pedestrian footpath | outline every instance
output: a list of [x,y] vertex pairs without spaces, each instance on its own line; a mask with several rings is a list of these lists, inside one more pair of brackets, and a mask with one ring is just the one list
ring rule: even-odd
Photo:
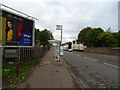
[[17,87],[18,88],[75,88],[73,81],[74,83],[74,81],[68,70],[66,68],[63,63],[63,61],[61,58],[60,62],[56,62],[54,59],[54,52],[53,50],[49,50],[44,56],[41,61],[40,65],[39,65],[32,71],[31,72],[31,73],[24,78]]

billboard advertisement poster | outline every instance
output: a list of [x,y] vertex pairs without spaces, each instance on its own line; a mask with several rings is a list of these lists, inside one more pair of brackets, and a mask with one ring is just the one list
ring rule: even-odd
[[28,46],[32,45],[32,34],[33,26],[33,22],[26,19],[25,18],[24,23],[22,28],[22,32],[21,37],[19,40],[19,44],[20,46],[25,45],[23,46]]
[[33,42],[32,44],[33,40],[33,36],[34,22],[33,20],[27,19],[17,15],[9,12],[7,11],[2,10],[2,16],[0,16],[0,18],[2,18],[1,22],[2,24],[0,26],[2,27],[0,32],[0,36],[3,36],[1,37],[0,38],[1,42],[2,41],[1,45],[2,43],[2,46],[5,46],[6,45],[6,41],[13,42],[11,41],[15,41],[19,43],[19,46],[32,46]]

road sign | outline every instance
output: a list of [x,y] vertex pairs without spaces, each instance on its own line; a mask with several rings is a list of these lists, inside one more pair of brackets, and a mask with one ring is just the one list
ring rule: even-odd
[[56,30],[62,30],[62,25],[56,25]]

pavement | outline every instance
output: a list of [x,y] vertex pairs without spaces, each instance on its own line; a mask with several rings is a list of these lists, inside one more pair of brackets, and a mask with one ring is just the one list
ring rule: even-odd
[[64,64],[65,64],[62,58],[60,61],[61,62],[56,62],[54,59],[54,50],[49,50],[44,56],[41,61],[41,63],[30,72],[19,84],[16,88],[75,88],[75,82],[70,73],[67,69]]

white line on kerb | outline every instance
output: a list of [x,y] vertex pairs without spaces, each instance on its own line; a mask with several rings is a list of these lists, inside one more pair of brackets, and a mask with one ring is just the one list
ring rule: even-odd
[[111,66],[115,68],[119,68],[119,67],[111,64],[105,63],[103,64],[110,66]]

